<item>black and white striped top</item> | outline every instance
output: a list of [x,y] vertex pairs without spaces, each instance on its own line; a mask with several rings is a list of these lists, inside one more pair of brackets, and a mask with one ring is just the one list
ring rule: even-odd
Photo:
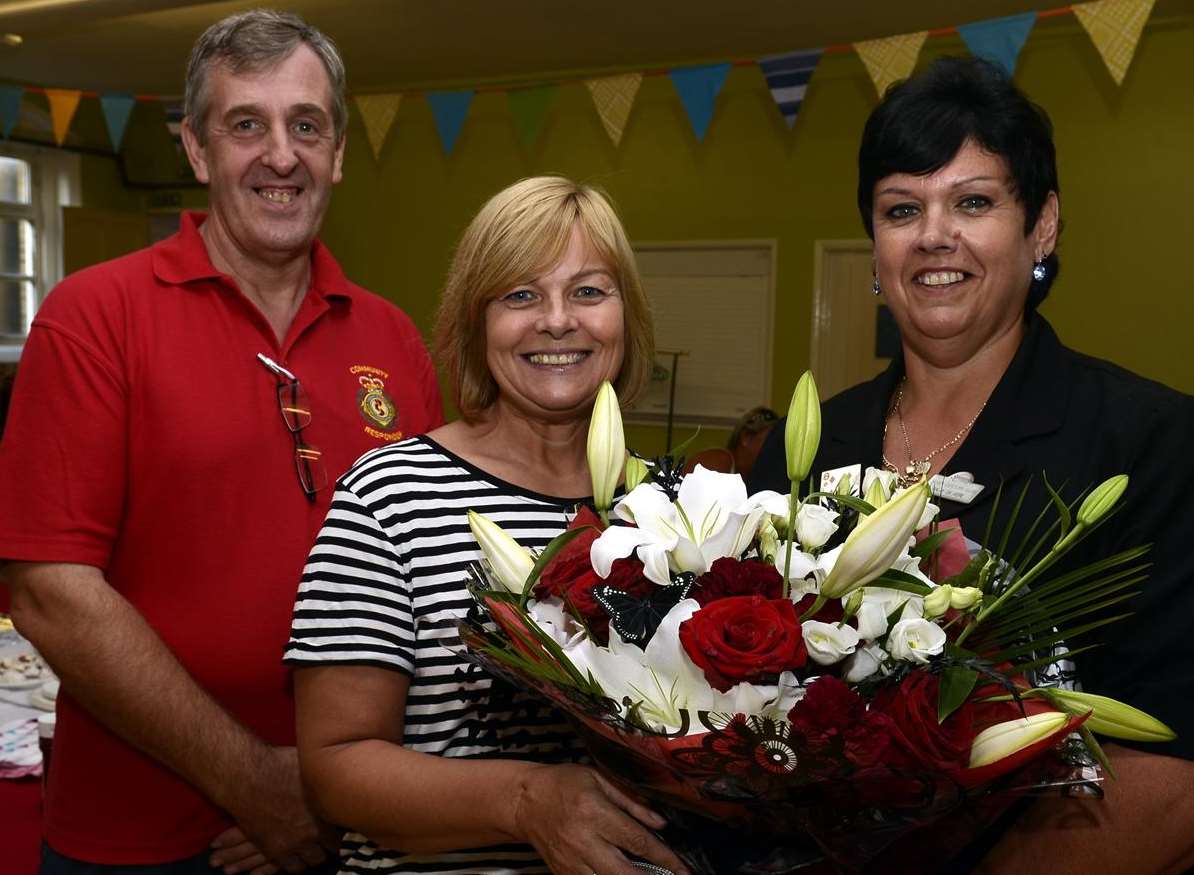
[[[485,514],[528,548],[542,548],[565,527],[578,500],[539,495],[492,477],[425,437],[416,437],[366,453],[340,480],[326,520],[309,557],[299,588],[285,660],[294,666],[335,663],[376,665],[401,672],[412,678],[406,704],[403,744],[410,749],[443,756],[519,758],[550,762],[576,760],[581,754],[579,743],[558,714],[530,694],[517,692],[463,659],[455,625],[473,603],[465,588],[467,565],[481,556],[465,518],[469,508]],[[341,872],[416,873],[547,873],[547,868],[528,845],[512,845],[419,856],[377,847],[362,835],[349,833],[341,850]]]

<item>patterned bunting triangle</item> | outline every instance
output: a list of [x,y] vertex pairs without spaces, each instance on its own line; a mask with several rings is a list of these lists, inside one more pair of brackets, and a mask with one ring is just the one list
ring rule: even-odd
[[759,59],[759,67],[764,75],[773,98],[788,128],[792,128],[804,98],[808,83],[823,53],[821,49],[796,52]]
[[641,73],[631,73],[586,80],[586,85],[591,95],[605,130],[615,146],[619,145],[632,107],[643,78]]
[[446,152],[450,154],[453,150],[464,123],[474,94],[473,90],[456,91],[430,92],[425,95],[431,106],[435,123]]
[[881,98],[890,85],[909,76],[915,66],[920,50],[928,35],[927,31],[919,32],[854,43],[854,47],[867,69]]
[[134,96],[130,94],[106,94],[100,96],[101,108],[114,152],[119,152],[127,124],[136,101]]
[[1000,66],[1011,76],[1014,72],[1019,54],[1036,20],[1036,12],[1022,14],[957,26],[957,30],[973,55],[990,61]]
[[1097,0],[1093,2],[1073,5],[1072,11],[1086,30],[1117,84],[1121,85],[1134,55],[1141,33],[1154,5],[1154,0]]
[[669,74],[685,108],[697,138],[702,141],[713,116],[715,102],[732,65],[728,63],[717,64],[683,68],[670,71]]
[[20,116],[24,90],[22,86],[6,85],[0,85],[0,125],[5,138],[9,137]]
[[77,90],[54,89],[46,88],[45,94],[49,103],[53,130],[56,143],[61,146],[64,142],[81,96],[81,91]]
[[524,145],[531,145],[539,136],[558,87],[550,84],[536,87],[511,90],[508,94],[509,107],[519,136]]
[[354,100],[365,127],[368,140],[375,159],[378,160],[389,131],[393,124],[402,99],[402,93],[384,94],[356,95]]

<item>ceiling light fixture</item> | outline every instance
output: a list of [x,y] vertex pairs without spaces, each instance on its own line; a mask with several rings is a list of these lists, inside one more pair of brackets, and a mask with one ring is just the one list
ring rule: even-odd
[[11,47],[15,47],[20,46],[23,42],[23,38],[20,34],[12,33],[4,33],[0,35],[0,44]]

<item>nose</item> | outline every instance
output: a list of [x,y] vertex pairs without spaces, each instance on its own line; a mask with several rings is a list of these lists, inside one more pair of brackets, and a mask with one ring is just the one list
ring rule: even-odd
[[563,294],[552,294],[545,296],[540,310],[537,329],[548,334],[554,338],[561,338],[578,327],[578,321],[576,315]]
[[261,160],[263,164],[280,176],[285,176],[290,174],[298,164],[298,157],[291,141],[289,131],[285,125],[271,125],[264,142],[264,153]]
[[918,247],[927,252],[952,252],[957,246],[960,230],[951,211],[946,206],[928,205],[922,214]]

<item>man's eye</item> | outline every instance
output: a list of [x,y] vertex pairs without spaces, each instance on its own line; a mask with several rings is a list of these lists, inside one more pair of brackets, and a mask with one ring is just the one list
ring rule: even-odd
[[254,133],[264,129],[259,121],[255,119],[242,119],[235,122],[232,127],[235,132],[240,133]]
[[300,121],[293,124],[293,128],[296,134],[303,137],[310,137],[319,135],[319,127],[310,121]]

